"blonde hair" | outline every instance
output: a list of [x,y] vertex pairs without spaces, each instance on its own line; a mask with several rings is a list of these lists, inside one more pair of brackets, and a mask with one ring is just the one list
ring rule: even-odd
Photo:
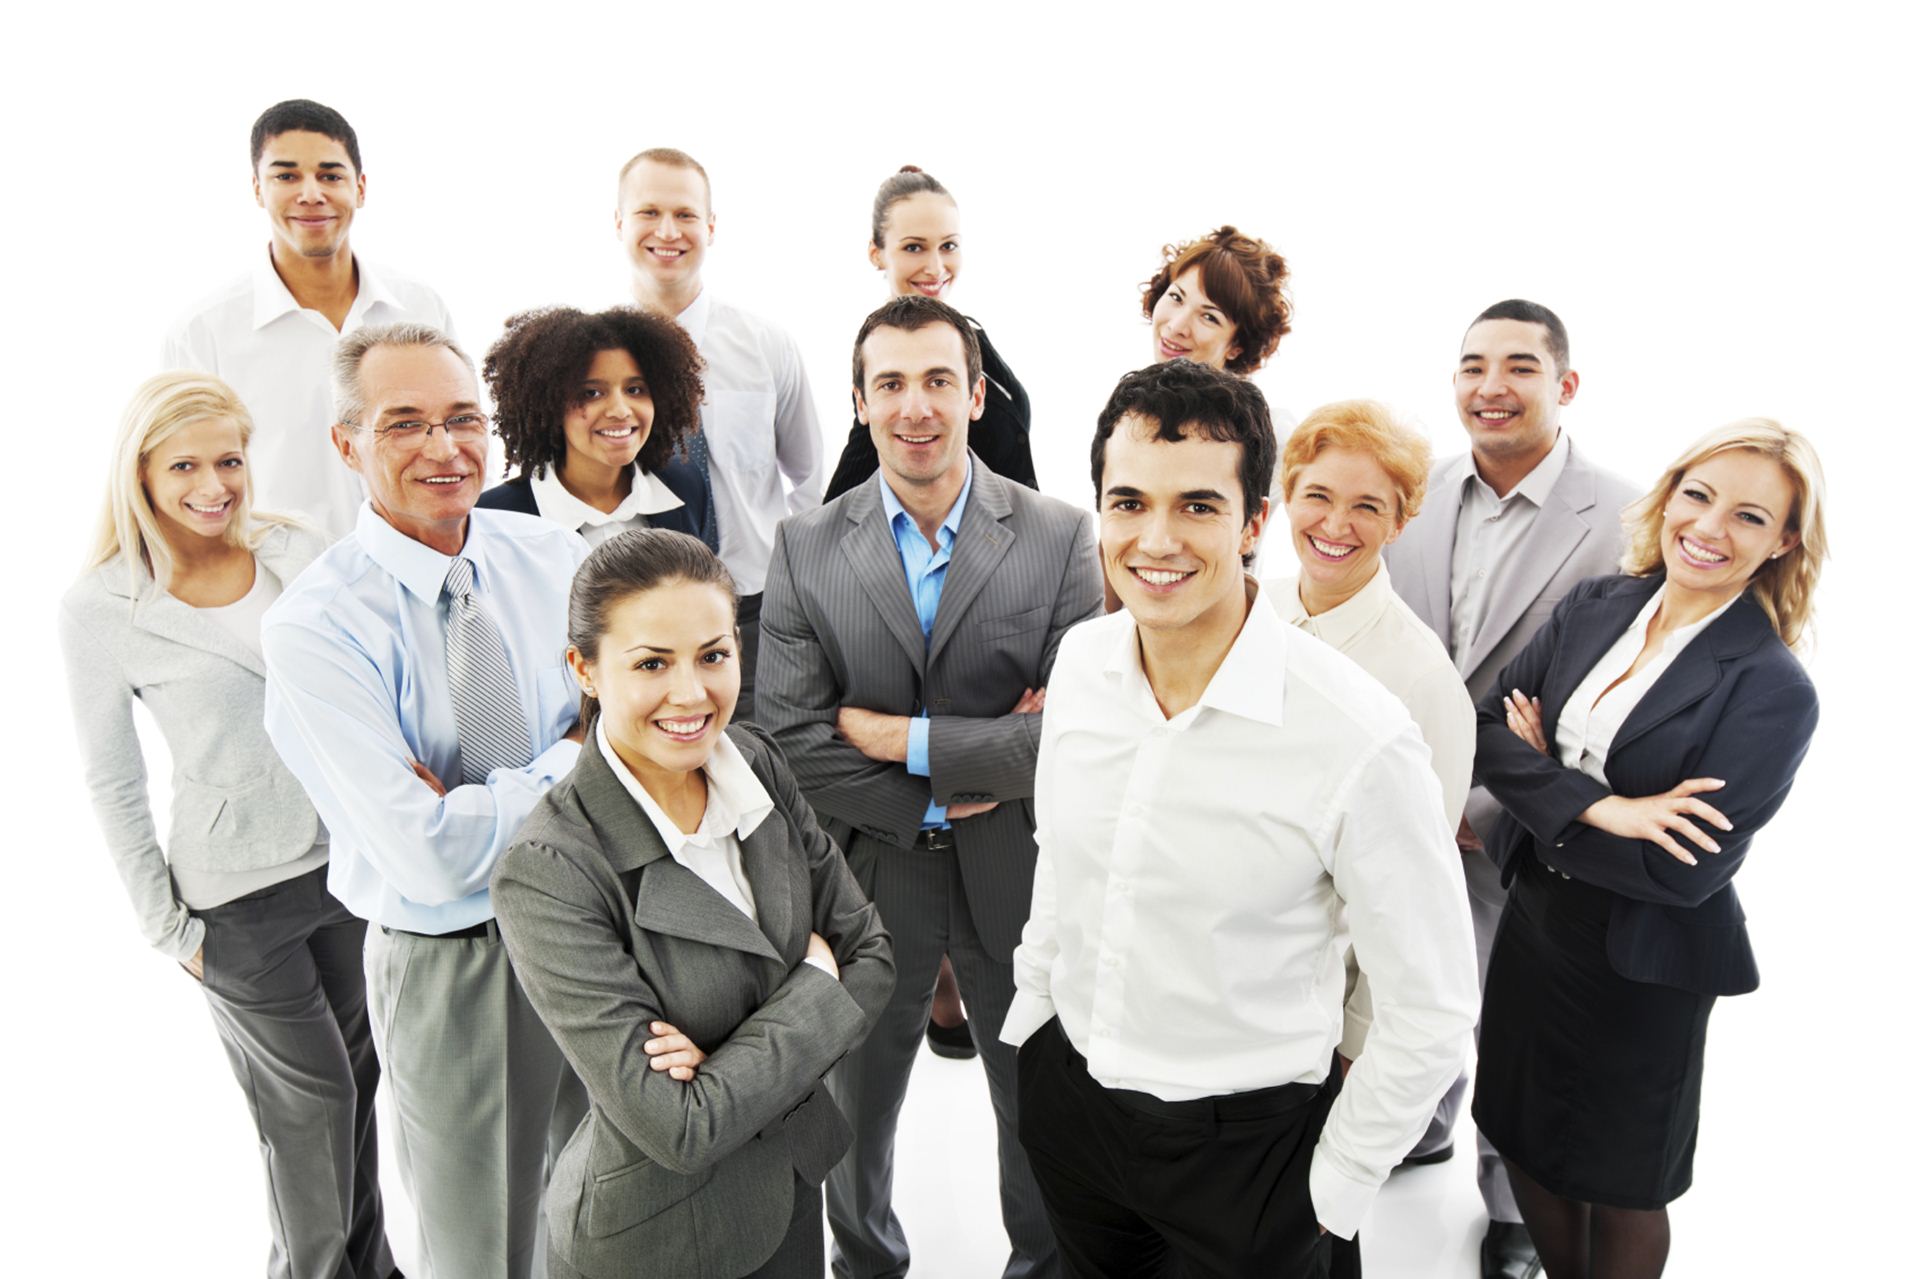
[[[171,575],[173,557],[143,481],[145,465],[152,452],[180,430],[208,419],[232,420],[238,428],[243,453],[254,429],[251,416],[235,391],[218,377],[191,371],[173,371],[151,377],[138,388],[123,413],[111,460],[106,500],[88,567],[100,567],[123,557],[128,561],[130,589],[137,599],[141,592],[141,568],[146,569],[156,590],[164,590]],[[272,526],[294,523],[282,518],[251,513],[251,476],[226,528],[224,540],[235,547],[253,547]]]
[[1768,418],[1743,419],[1704,434],[1667,469],[1651,491],[1621,514],[1628,541],[1619,565],[1625,573],[1645,577],[1664,569],[1661,539],[1667,505],[1688,470],[1715,455],[1734,450],[1752,451],[1777,463],[1787,475],[1795,494],[1785,521],[1787,530],[1800,534],[1798,543],[1778,558],[1763,561],[1746,588],[1766,614],[1781,638],[1793,650],[1801,652],[1811,639],[1814,590],[1828,550],[1824,521],[1825,481],[1820,461],[1807,438]]
[[1368,455],[1382,467],[1397,490],[1399,523],[1412,519],[1423,505],[1432,456],[1430,444],[1420,435],[1399,421],[1385,405],[1373,400],[1357,399],[1326,404],[1310,413],[1289,436],[1280,459],[1281,497],[1289,501],[1299,473],[1321,453],[1330,448],[1344,448]]

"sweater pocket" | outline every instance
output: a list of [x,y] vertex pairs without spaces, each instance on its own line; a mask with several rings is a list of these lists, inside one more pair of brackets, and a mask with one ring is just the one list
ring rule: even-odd
[[281,865],[307,852],[319,834],[318,820],[297,781],[282,768],[270,768],[238,785],[214,786],[181,775],[176,784],[168,849],[169,860],[193,869],[215,872],[248,871]]

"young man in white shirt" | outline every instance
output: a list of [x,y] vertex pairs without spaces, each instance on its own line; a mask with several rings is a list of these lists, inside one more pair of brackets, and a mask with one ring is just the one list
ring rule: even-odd
[[257,254],[251,269],[192,308],[167,336],[162,353],[165,366],[213,373],[232,385],[253,415],[255,430],[248,453],[256,508],[304,517],[334,539],[350,531],[365,490],[356,477],[332,460],[330,379],[334,346],[340,336],[362,326],[414,321],[452,332],[447,307],[430,288],[357,259],[349,244],[349,227],[365,200],[366,184],[356,134],[338,111],[298,98],[278,103],[255,120],[251,137],[254,199],[268,213],[271,236],[266,254]]
[[694,461],[710,485],[709,526],[699,532],[727,564],[739,592],[741,692],[735,719],[752,719],[761,601],[777,525],[782,516],[817,508],[824,487],[823,448],[815,408],[797,345],[784,328],[710,296],[700,276],[716,227],[707,172],[693,157],[669,147],[637,153],[620,171],[615,230],[630,259],[632,300],[641,308],[677,321],[693,340],[705,362],[701,432],[690,439]]
[[[1254,604],[1258,586],[1242,570],[1265,521],[1276,446],[1265,400],[1249,382],[1189,361],[1171,361],[1123,377],[1098,422],[1094,460],[1104,567],[1124,609],[1076,628],[1063,641],[1050,684],[1035,784],[1038,856],[1031,915],[1014,961],[1018,994],[1002,1033],[1018,1052],[1020,1130],[1070,1274],[1324,1275],[1332,1257],[1326,1232],[1351,1238],[1381,1182],[1414,1141],[1464,1059],[1478,1001],[1467,907],[1429,755],[1404,707],[1351,661]],[[1347,938],[1374,982],[1375,1019],[1368,1045],[1335,1101],[1330,1069],[1341,1030]]]

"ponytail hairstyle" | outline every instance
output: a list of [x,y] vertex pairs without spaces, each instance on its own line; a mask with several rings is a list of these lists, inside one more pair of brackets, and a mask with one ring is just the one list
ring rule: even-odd
[[953,199],[946,188],[930,174],[912,165],[906,165],[882,182],[875,197],[872,213],[872,246],[878,249],[885,248],[885,231],[893,205],[917,194],[934,194]]
[[[698,538],[669,529],[640,529],[621,534],[599,545],[578,568],[569,591],[568,640],[586,661],[598,661],[600,642],[608,629],[613,609],[628,599],[663,585],[680,582],[715,586],[726,593],[737,621],[738,597],[733,578],[721,560]],[[598,698],[583,693],[579,718],[584,731],[591,732],[599,716]]]

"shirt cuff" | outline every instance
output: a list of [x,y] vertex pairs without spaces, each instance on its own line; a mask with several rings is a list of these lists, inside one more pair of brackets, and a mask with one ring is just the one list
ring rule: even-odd
[[1378,1192],[1378,1185],[1354,1180],[1338,1170],[1328,1156],[1324,1136],[1314,1152],[1309,1175],[1309,1194],[1318,1222],[1332,1234],[1344,1239],[1352,1239]]
[[930,720],[924,716],[916,716],[909,719],[907,751],[905,765],[910,774],[921,777],[930,777],[929,740]]
[[803,958],[803,963],[813,966],[837,981],[839,980],[837,972],[828,966],[827,961],[811,955]]
[[947,825],[947,807],[935,801],[930,801],[923,820],[923,828],[932,827],[941,827]]
[[562,737],[531,761],[525,770],[534,776],[557,781],[572,771],[577,761],[582,744]]
[[1050,997],[1027,991],[1019,991],[1016,995],[1003,1022],[1000,1038],[1003,1043],[1018,1047],[1056,1015],[1054,1004]]

